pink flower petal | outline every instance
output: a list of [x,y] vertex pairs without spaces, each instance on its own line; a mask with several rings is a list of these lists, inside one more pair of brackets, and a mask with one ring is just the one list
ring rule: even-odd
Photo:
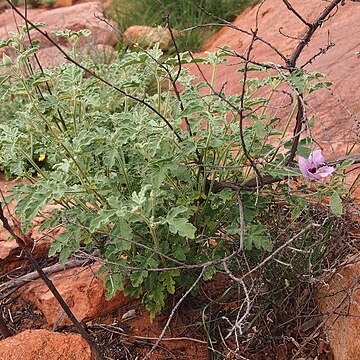
[[329,176],[335,171],[335,168],[330,166],[322,166],[317,170],[316,175],[318,175],[322,178]]
[[324,164],[325,160],[324,156],[322,155],[322,151],[320,150],[314,150],[310,155],[309,160],[316,166],[314,167],[318,167],[323,164]]
[[300,156],[298,162],[299,168],[301,172],[304,177],[309,177],[309,175],[308,168],[311,167],[311,164],[309,160],[304,158]]

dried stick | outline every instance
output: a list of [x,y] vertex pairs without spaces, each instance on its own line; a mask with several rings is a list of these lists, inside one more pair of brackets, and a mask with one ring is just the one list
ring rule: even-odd
[[[220,181],[214,181],[213,184],[212,191],[216,193],[224,189],[230,189],[234,191],[245,190],[251,191],[258,187],[262,188],[261,187],[279,182],[285,179],[283,178],[276,178],[270,175],[262,176],[262,182],[260,185],[255,179],[251,179],[245,183],[240,182]],[[355,164],[360,164],[360,153],[355,153],[350,155],[342,156],[331,159],[326,163],[332,166],[340,164],[346,160],[351,160]]]
[[[209,24],[197,25],[191,28],[185,29],[186,31],[194,29],[198,27],[205,26],[221,26],[226,27],[224,26],[231,28],[244,34],[249,36],[254,37],[254,33],[252,31],[248,31],[241,28],[240,28],[234,24],[210,12],[203,7],[198,1],[194,1],[195,5],[200,8],[203,12],[212,17],[222,22],[222,24]],[[256,34],[255,35],[255,41],[259,41],[263,43],[269,47],[281,58],[286,62],[287,60],[286,56],[278,49],[272,44],[266,40]],[[257,16],[258,18],[258,13]]]
[[2,334],[3,338],[6,338],[12,336],[12,333],[8,327],[3,317],[2,311],[2,307],[0,307],[0,333]]
[[[228,334],[225,338],[226,339],[230,337],[234,331],[238,330],[240,335],[243,335],[243,324],[246,320],[250,313],[252,305],[249,292],[243,280],[244,279],[238,278],[232,274],[227,265],[227,263],[223,264],[227,275],[234,281],[241,285],[243,289],[245,296],[246,309],[244,313],[241,317],[237,319],[235,323],[232,327]],[[240,310],[239,309],[239,313],[238,316],[240,314]]]
[[255,171],[256,177],[260,184],[262,183],[262,177],[257,167],[248,150],[245,142],[244,133],[244,121],[245,117],[244,110],[244,102],[246,91],[246,84],[248,73],[248,68],[250,56],[256,39],[257,29],[253,33],[252,41],[249,46],[246,54],[246,58],[244,68],[243,86],[240,98],[240,109],[238,110],[239,120],[239,132],[241,144],[244,154],[246,158],[249,162],[254,171]]
[[3,209],[1,201],[0,203],[0,221],[2,222],[3,226],[15,240],[38,273],[40,277],[48,287],[66,314],[72,322],[77,330],[83,338],[87,341],[91,348],[97,360],[102,360],[104,359],[97,345],[90,335],[84,328],[76,318],[58,291],[50,279],[46,275],[43,270],[34,258],[28,248],[28,244],[33,241],[21,231],[18,227],[12,228],[7,219],[5,215]]
[[267,263],[271,260],[280,252],[288,246],[294,241],[311,228],[316,227],[320,227],[321,225],[315,223],[311,223],[308,225],[302,230],[294,236],[279,247],[260,263],[242,276],[239,280],[243,280],[246,277],[255,272],[261,268]]
[[[239,212],[239,222],[240,226],[239,233],[239,252],[243,252],[244,248],[245,234],[245,230],[244,213],[243,206],[241,198],[240,192],[237,192],[237,196]],[[225,262],[224,265],[226,264]]]
[[343,290],[344,294],[335,305],[332,311],[330,311],[327,315],[316,327],[309,336],[307,336],[305,340],[297,350],[295,354],[291,358],[290,360],[296,360],[308,343],[313,340],[315,336],[318,332],[329,320],[333,315],[337,315],[335,321],[334,319],[333,324],[342,316],[349,316],[349,314],[345,315],[337,312],[343,305],[348,298],[350,303],[351,297],[355,292],[359,290],[359,282],[360,278],[358,275],[347,289]]
[[283,0],[284,3],[290,11],[294,13],[297,17],[300,20],[306,25],[309,27],[313,26],[312,25],[312,24],[306,21],[294,8],[290,3],[288,0]]
[[[312,37],[318,28],[324,23],[331,12],[340,4],[341,0],[335,0],[330,2],[330,3],[320,15],[312,24],[308,24],[309,28],[302,40],[299,43],[293,52],[287,63],[289,68],[294,68],[299,57],[305,47],[310,41]],[[295,14],[294,10],[290,10]]]
[[[0,285],[0,291],[4,294],[0,295],[0,300],[6,298],[9,294],[5,292],[12,291],[16,290],[31,281],[37,280],[40,276],[36,270],[25,275],[18,278],[12,279],[5,283]],[[47,275],[73,268],[78,267],[92,263],[94,260],[89,258],[85,259],[78,259],[69,261],[64,264],[56,264],[42,269],[45,274]]]

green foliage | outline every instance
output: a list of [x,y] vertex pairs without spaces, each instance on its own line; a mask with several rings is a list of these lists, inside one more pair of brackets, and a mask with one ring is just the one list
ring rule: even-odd
[[[123,32],[130,26],[135,25],[160,26],[167,27],[164,15],[170,13],[170,22],[173,29],[182,30],[194,27],[194,29],[184,32],[178,40],[178,46],[181,51],[190,50],[200,50],[202,45],[219,27],[196,27],[199,25],[213,23],[219,23],[219,21],[213,14],[228,21],[232,20],[244,10],[245,8],[258,2],[258,0],[202,0],[198,1],[190,0],[161,0],[161,6],[158,0],[139,0],[135,1],[119,0],[114,0],[106,10],[109,17],[114,19],[118,22],[120,30]],[[206,9],[207,13],[202,10],[202,8]],[[197,6],[197,2],[201,7]]]
[[339,192],[334,191],[330,198],[330,204],[331,208],[334,213],[335,214],[340,216],[343,212],[343,208],[342,201],[338,193]]
[[[216,185],[226,182],[244,184],[254,180],[254,173],[239,139],[239,96],[224,94],[215,97],[207,83],[197,82],[182,69],[178,80],[182,87],[180,100],[173,94],[168,74],[177,74],[177,57],[162,60],[163,54],[156,46],[147,53],[129,51],[121,54],[110,64],[93,64],[83,59],[83,65],[113,84],[112,88],[87,74],[84,70],[70,63],[42,72],[29,73],[28,60],[39,50],[39,43],[27,48],[23,46],[24,32],[1,45],[13,48],[16,58],[4,56],[0,66],[2,103],[9,104],[1,113],[5,115],[0,125],[0,168],[10,174],[28,179],[28,184],[17,186],[16,195],[19,199],[16,209],[25,226],[29,227],[33,218],[49,204],[57,203],[61,208],[41,227],[50,228],[57,222],[67,230],[55,239],[50,250],[50,257],[58,253],[62,263],[80,249],[89,253],[96,250],[105,262],[103,266],[109,298],[124,288],[126,294],[141,298],[152,317],[163,308],[168,295],[173,295],[178,288],[187,288],[194,278],[193,271],[175,269],[180,265],[197,265],[222,258],[236,250],[244,232],[244,248],[255,258],[272,250],[273,243],[266,219],[272,219],[276,210],[273,205],[280,201],[291,207],[291,216],[301,224],[306,202],[303,194],[295,195],[287,182],[278,184],[275,192],[270,184],[258,193],[245,190],[216,189]],[[284,126],[267,111],[267,104],[278,87],[288,82],[307,93],[318,87],[318,75],[298,73],[287,79],[256,66],[262,80],[255,77],[247,79],[244,101],[247,125],[244,129],[244,141],[248,152],[262,176],[278,177],[285,180],[299,174],[298,170],[286,165],[289,143]],[[317,191],[307,197],[321,198],[332,194],[330,206],[337,215],[342,212],[339,195],[340,181],[318,185]],[[190,60],[181,54],[182,63],[203,62],[215,67],[225,60],[225,49],[201,59]],[[75,56],[78,37],[90,35],[87,31],[63,31],[56,35],[68,38]],[[209,280],[222,266],[218,264],[208,268],[203,278]],[[300,142],[301,154],[309,151],[310,139]],[[256,92],[262,87],[268,95],[259,97]],[[191,132],[184,130],[186,121]]]

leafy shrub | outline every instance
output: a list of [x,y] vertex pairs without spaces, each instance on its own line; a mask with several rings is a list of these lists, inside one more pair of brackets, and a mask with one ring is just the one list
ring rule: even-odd
[[[163,308],[168,294],[174,294],[177,289],[189,288],[200,268],[205,266],[204,279],[209,280],[222,266],[222,259],[237,255],[244,247],[255,263],[274,246],[264,219],[271,219],[278,210],[273,204],[281,202],[289,210],[288,215],[298,227],[303,227],[303,214],[307,204],[306,198],[321,198],[332,194],[339,199],[341,176],[335,177],[328,183],[319,183],[315,191],[303,184],[300,192],[295,192],[289,181],[266,186],[260,191],[249,191],[249,184],[254,182],[255,174],[248,157],[252,158],[260,175],[287,180],[300,174],[298,169],[287,163],[290,142],[284,125],[268,111],[269,101],[279,86],[301,87],[305,94],[330,84],[320,81],[322,74],[295,72],[290,75],[278,74],[261,67],[248,68],[261,74],[261,79],[254,77],[247,80],[243,106],[246,116],[247,126],[242,130],[247,154],[239,138],[240,96],[222,93],[214,94],[211,84],[195,80],[183,66],[179,71],[177,57],[164,59],[158,46],[146,52],[123,52],[110,64],[93,64],[84,60],[82,65],[104,80],[113,83],[112,87],[89,75],[85,70],[71,63],[29,74],[28,61],[39,48],[38,44],[26,49],[21,46],[22,35],[17,35],[3,44],[17,53],[15,60],[4,54],[2,64],[1,93],[2,101],[9,104],[14,97],[18,103],[1,124],[0,160],[1,168],[11,174],[29,179],[29,183],[16,187],[17,211],[26,227],[49,203],[57,203],[62,207],[43,223],[42,230],[60,224],[68,230],[53,241],[49,256],[59,253],[61,263],[80,250],[95,254],[105,261],[102,270],[106,275],[106,286],[110,297],[123,288],[127,295],[141,297],[152,317]],[[215,74],[217,65],[225,60],[226,49],[194,59],[180,55],[182,63],[200,62],[212,66]],[[300,142],[298,153],[304,156],[310,153],[311,139],[306,138]],[[171,89],[171,80],[177,77],[182,89],[179,97]],[[63,32],[70,40],[76,34]],[[265,90],[262,96],[258,96],[259,89]],[[75,36],[87,35],[80,32]]]

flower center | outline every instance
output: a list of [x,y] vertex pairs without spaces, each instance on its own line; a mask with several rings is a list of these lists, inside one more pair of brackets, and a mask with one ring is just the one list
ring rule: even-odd
[[313,174],[315,174],[317,169],[316,167],[311,167],[307,169],[309,170],[308,171]]

